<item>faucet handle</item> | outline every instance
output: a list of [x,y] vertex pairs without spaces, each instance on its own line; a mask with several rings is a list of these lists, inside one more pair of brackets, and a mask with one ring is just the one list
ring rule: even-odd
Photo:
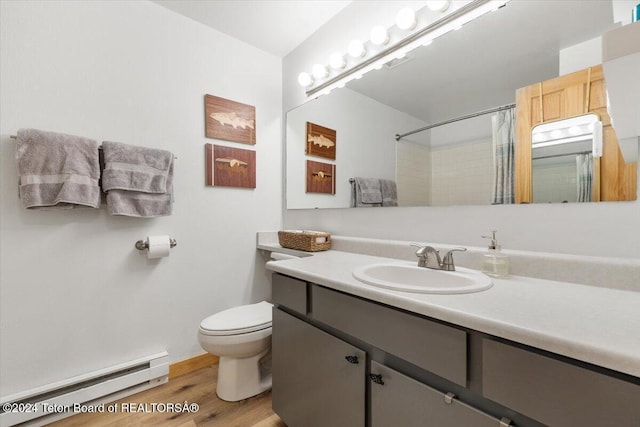
[[409,244],[411,245],[409,246],[418,248],[416,252],[416,255],[419,256],[423,255],[425,253],[427,246],[414,242],[413,242]]
[[456,247],[446,252],[442,260],[442,269],[448,271],[455,271],[455,267],[453,257],[453,252],[458,251],[465,252],[467,249],[463,247]]
[[410,246],[418,248],[415,253],[419,260],[418,261],[418,266],[421,267],[425,267],[426,265],[427,251],[427,247],[418,243],[414,242],[410,244]]

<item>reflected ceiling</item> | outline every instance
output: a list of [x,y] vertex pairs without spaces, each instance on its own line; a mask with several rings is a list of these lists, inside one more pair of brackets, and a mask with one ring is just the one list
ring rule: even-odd
[[394,67],[368,73],[365,78],[348,83],[348,87],[394,108],[431,123],[514,102],[515,98],[514,89],[558,76],[560,50],[595,37],[614,27],[611,1],[583,1],[513,0],[497,12],[486,15],[466,25],[461,30],[451,32],[426,47],[422,47],[409,54],[409,60]]

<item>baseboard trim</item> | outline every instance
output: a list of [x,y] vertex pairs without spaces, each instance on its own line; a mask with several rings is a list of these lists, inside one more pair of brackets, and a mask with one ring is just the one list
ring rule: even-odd
[[169,366],[169,379],[192,372],[198,369],[214,365],[219,363],[219,357],[208,353],[185,359],[174,363]]

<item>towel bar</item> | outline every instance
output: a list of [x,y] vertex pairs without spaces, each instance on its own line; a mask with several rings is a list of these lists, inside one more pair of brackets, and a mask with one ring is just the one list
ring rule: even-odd
[[[148,240],[138,240],[135,244],[135,248],[139,250],[144,250],[148,249]],[[176,247],[177,243],[176,239],[172,238],[170,238],[170,248]]]
[[[10,138],[16,140],[17,140],[17,135],[10,135]],[[102,149],[101,145],[100,147],[98,147],[99,150],[103,150]],[[174,160],[179,158],[176,156],[174,156]]]

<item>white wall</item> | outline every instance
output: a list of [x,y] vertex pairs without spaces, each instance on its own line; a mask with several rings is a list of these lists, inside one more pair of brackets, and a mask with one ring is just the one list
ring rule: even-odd
[[602,37],[597,37],[567,48],[559,50],[559,75],[564,75],[590,67],[602,64]]
[[[150,2],[1,1],[0,102],[1,193],[0,300],[1,337],[0,358],[1,392],[3,396],[164,350],[174,361],[202,353],[196,339],[199,322],[206,316],[235,305],[258,301],[270,296],[269,280],[255,246],[255,232],[281,228],[281,60]],[[110,217],[104,209],[49,212],[23,210],[17,197],[16,143],[8,137],[22,127],[32,127],[171,150],[177,155],[174,216],[155,219]],[[256,190],[204,187],[204,143],[216,141],[204,137],[204,94],[209,93],[256,106],[257,115],[257,186]],[[168,259],[149,260],[134,248],[134,242],[148,235],[167,233],[179,241]],[[247,145],[219,142],[224,145],[253,149]]]
[[[396,180],[396,148],[395,135],[403,129],[411,129],[425,126],[424,122],[353,91],[345,88],[306,103],[300,107],[288,112],[286,117],[287,171],[287,208],[293,209],[322,207],[327,208],[350,207],[351,185],[348,180],[355,176]],[[307,121],[336,130],[336,160],[327,159],[320,157],[305,155]],[[327,194],[306,193],[306,160],[336,164],[336,195]]]
[[[396,144],[396,154],[397,158],[396,163],[397,168],[396,175],[397,179],[398,205],[402,207],[409,206],[426,206],[431,204],[431,189],[432,185],[431,180],[432,176],[431,153],[429,147],[422,144],[411,143],[401,140]],[[429,135],[429,132],[424,132],[420,135]]]
[[[479,237],[493,229],[499,230],[503,248],[564,253],[640,258],[640,226],[640,201],[607,203],[536,205],[425,207],[359,209],[285,210],[283,218],[285,227],[318,229],[344,235],[483,246],[485,242]],[[295,85],[295,77],[303,65],[314,63],[315,53],[330,49],[339,36],[337,28],[333,26],[321,29],[287,56],[283,61],[284,105],[288,109],[300,104],[304,99],[302,88]],[[361,26],[371,26],[366,14],[359,17],[348,16],[351,5],[334,18],[333,22],[356,22]],[[343,28],[351,28],[346,23]]]
[[432,177],[431,206],[472,205],[488,205],[492,203],[494,173],[493,158],[493,147],[491,137],[478,139],[450,146],[441,146],[431,151]]

